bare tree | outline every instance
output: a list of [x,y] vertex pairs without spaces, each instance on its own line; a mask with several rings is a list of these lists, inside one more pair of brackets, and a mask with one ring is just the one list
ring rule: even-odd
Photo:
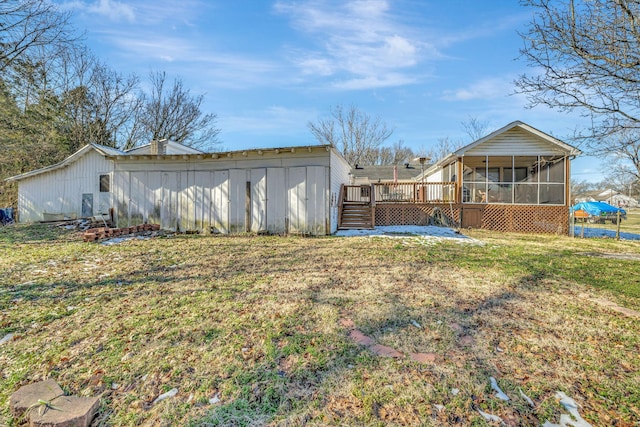
[[389,147],[381,147],[379,150],[378,160],[376,164],[385,165],[395,165],[407,163],[410,163],[413,158],[416,157],[412,149],[404,145],[404,140],[399,140]]
[[628,181],[635,181],[640,182],[640,131],[633,129],[628,129],[619,132],[611,137],[607,149],[600,150],[609,160],[606,164],[605,169],[607,170],[610,177],[615,178],[615,181],[625,183],[622,185],[626,186]]
[[378,118],[372,118],[352,105],[347,109],[339,105],[331,108],[330,117],[319,119],[315,122],[309,122],[308,127],[317,140],[323,144],[329,144],[337,148],[350,164],[376,164],[379,154],[379,150],[387,139],[392,135],[393,130]]
[[534,70],[531,74],[523,75],[516,81],[517,91],[527,95],[530,106],[543,105],[563,111],[576,111],[592,119],[588,130],[579,133],[575,137],[584,138],[593,148],[605,146],[609,143],[608,138],[624,129],[640,129],[640,65],[640,2],[633,0],[523,0],[523,4],[531,8],[535,14],[526,32],[521,35],[525,44],[520,53]]
[[131,137],[132,120],[141,104],[138,94],[138,77],[134,75],[125,76],[113,70],[93,56],[88,50],[80,47],[66,51],[60,63],[62,70],[62,92],[61,97],[66,120],[64,121],[69,147],[71,153],[89,142],[110,146],[124,146]]
[[430,158],[432,162],[436,162],[446,157],[455,151],[463,145],[462,141],[455,141],[448,137],[439,138],[435,146],[430,148],[424,153],[426,157]]
[[53,47],[74,42],[73,31],[70,24],[70,14],[59,12],[54,4],[47,0],[0,0],[0,72],[4,72],[6,68],[11,66],[15,60],[28,54],[31,50],[41,48],[49,49]]
[[488,134],[487,130],[489,129],[489,122],[485,120],[481,120],[477,117],[471,116],[465,121],[461,122],[462,128],[465,132],[470,138],[471,142],[475,141],[487,135]]
[[221,130],[215,126],[217,117],[215,114],[204,114],[201,110],[203,95],[192,96],[189,90],[184,88],[182,79],[175,79],[172,86],[167,85],[166,72],[157,72],[150,75],[151,89],[150,95],[143,98],[143,107],[141,112],[137,117],[142,133],[150,140],[168,139],[195,147],[199,147],[218,143],[218,136]]

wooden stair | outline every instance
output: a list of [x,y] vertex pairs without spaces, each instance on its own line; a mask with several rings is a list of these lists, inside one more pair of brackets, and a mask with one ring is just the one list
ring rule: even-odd
[[339,229],[373,229],[373,208],[368,204],[342,204],[340,212]]

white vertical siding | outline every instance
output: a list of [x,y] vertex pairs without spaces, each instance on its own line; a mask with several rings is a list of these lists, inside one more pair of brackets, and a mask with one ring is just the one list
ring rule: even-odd
[[266,186],[267,210],[267,230],[271,233],[283,233],[287,232],[285,219],[286,215],[286,203],[285,168],[269,168],[266,170],[267,178]]
[[305,233],[306,229],[305,225],[307,216],[306,203],[306,167],[296,167],[288,169],[288,212],[287,216],[289,221],[289,232],[296,233]]
[[325,167],[311,166],[307,168],[306,185],[306,217],[305,232],[315,235],[322,235],[327,234],[326,225],[326,221],[328,217],[328,201],[326,198],[326,183],[327,171]]
[[129,171],[114,172],[113,192],[115,215],[114,219],[117,226],[121,227],[128,226],[129,194],[130,194],[129,181]]
[[229,187],[229,171],[223,170],[225,171],[213,171],[212,208],[212,225],[214,233],[229,233],[229,206],[230,202]]
[[72,215],[78,217],[82,216],[82,195],[88,193],[93,195],[94,205],[94,215],[105,209],[100,202],[101,201],[111,204],[111,198],[99,193],[99,174],[109,174],[114,170],[113,162],[104,158],[100,153],[92,149],[69,165],[63,168],[44,173],[18,181],[19,194],[18,203],[18,216],[20,222],[31,222],[44,220],[44,213]]
[[[226,158],[216,162],[194,162],[186,161],[164,162],[125,162],[117,164],[118,170],[115,174],[117,192],[119,225],[123,226],[131,222],[146,221],[160,222],[162,228],[169,229],[211,231],[215,233],[233,233],[244,232],[247,228],[253,232],[327,234],[330,230],[331,181],[329,153],[308,152],[301,152],[300,157],[287,157],[249,160],[243,159],[230,161]],[[249,210],[249,224],[246,223],[247,202]],[[339,181],[336,190],[336,197],[339,190]],[[340,170],[349,171],[346,166]],[[247,184],[250,193],[247,198]]]
[[175,230],[177,226],[178,198],[179,178],[179,173],[173,172],[162,173],[162,188],[161,211],[161,227],[165,229]]
[[341,185],[350,183],[350,177],[349,175],[351,168],[347,161],[332,148],[330,151],[330,180],[329,187],[330,193],[329,197],[330,211],[330,233],[336,232],[338,227],[338,199]]
[[195,190],[194,186],[195,176],[195,171],[183,171],[179,173],[180,182],[179,180],[178,209],[179,213],[178,222],[179,231],[195,230],[194,202]]
[[147,190],[147,172],[131,172],[129,185],[130,185],[129,205],[128,214],[128,225],[135,225],[142,224],[147,216],[146,196]]
[[266,169],[261,168],[259,169],[251,169],[250,173],[251,177],[251,219],[250,230],[253,232],[262,232],[267,230],[267,210],[266,181],[267,180]]
[[148,213],[148,223],[161,224],[162,200],[163,196],[162,181],[162,172],[151,171],[147,173],[148,204],[149,202]]
[[194,187],[195,185],[194,202],[195,229],[207,232],[211,231],[211,223],[212,201],[211,197],[212,191],[212,172],[206,171],[196,171],[195,176]]
[[247,172],[245,169],[231,169],[229,172],[229,233],[235,233],[247,231],[245,227],[246,200],[246,194]]

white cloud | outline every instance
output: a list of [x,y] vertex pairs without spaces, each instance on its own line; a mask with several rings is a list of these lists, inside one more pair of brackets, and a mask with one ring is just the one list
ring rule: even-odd
[[112,20],[117,21],[123,19],[130,22],[133,22],[135,18],[135,14],[133,8],[129,5],[113,0],[99,0],[87,9],[90,12],[99,14],[107,17]]
[[334,74],[335,68],[332,63],[332,62],[325,58],[320,57],[316,57],[309,55],[308,57],[299,59],[298,62],[298,66],[301,70],[303,74],[307,75],[311,75],[328,76]]
[[356,78],[337,81],[331,86],[337,89],[348,90],[357,90],[403,86],[404,85],[416,83],[416,79],[399,73],[390,73],[392,74],[384,75],[368,76],[360,78]]
[[506,76],[507,77],[495,78],[489,78],[478,81],[468,86],[452,90],[445,90],[442,98],[449,101],[467,101],[479,99],[492,99],[505,97],[513,93],[514,88],[512,82],[513,78]]
[[136,29],[135,33],[128,31],[107,30],[103,34],[124,58],[130,61],[139,61],[149,64],[154,62],[171,63],[171,72],[186,75],[197,74],[207,81],[211,81],[220,87],[243,89],[249,86],[257,85],[272,84],[280,78],[285,79],[282,69],[277,63],[269,59],[264,60],[240,54],[220,52],[213,49],[201,41],[188,39],[173,33],[161,34],[148,30]]
[[304,75],[332,76],[344,79],[342,83],[335,84],[334,87],[346,89],[362,89],[405,84],[416,80],[416,77],[400,76],[400,72],[406,72],[420,62],[425,52],[430,52],[432,57],[437,55],[435,48],[413,36],[414,31],[399,24],[390,12],[390,4],[384,0],[361,0],[331,3],[312,1],[296,3],[281,1],[275,5],[276,12],[289,16],[293,27],[312,38],[318,47],[312,54],[300,55],[296,47],[293,61]]
[[386,38],[383,50],[386,54],[386,58],[392,58],[394,63],[406,66],[415,65],[417,49],[410,41],[403,37],[396,35]]
[[112,21],[123,21],[134,22],[136,17],[135,11],[131,5],[114,0],[97,0],[97,1],[86,3],[82,1],[65,1],[59,6],[64,10],[79,10],[88,13],[106,17]]

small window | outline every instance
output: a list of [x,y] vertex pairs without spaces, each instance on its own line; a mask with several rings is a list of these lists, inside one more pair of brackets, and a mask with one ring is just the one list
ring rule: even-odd
[[99,179],[100,181],[100,187],[99,191],[102,193],[106,192],[110,192],[110,175],[106,174],[104,175],[100,175]]

